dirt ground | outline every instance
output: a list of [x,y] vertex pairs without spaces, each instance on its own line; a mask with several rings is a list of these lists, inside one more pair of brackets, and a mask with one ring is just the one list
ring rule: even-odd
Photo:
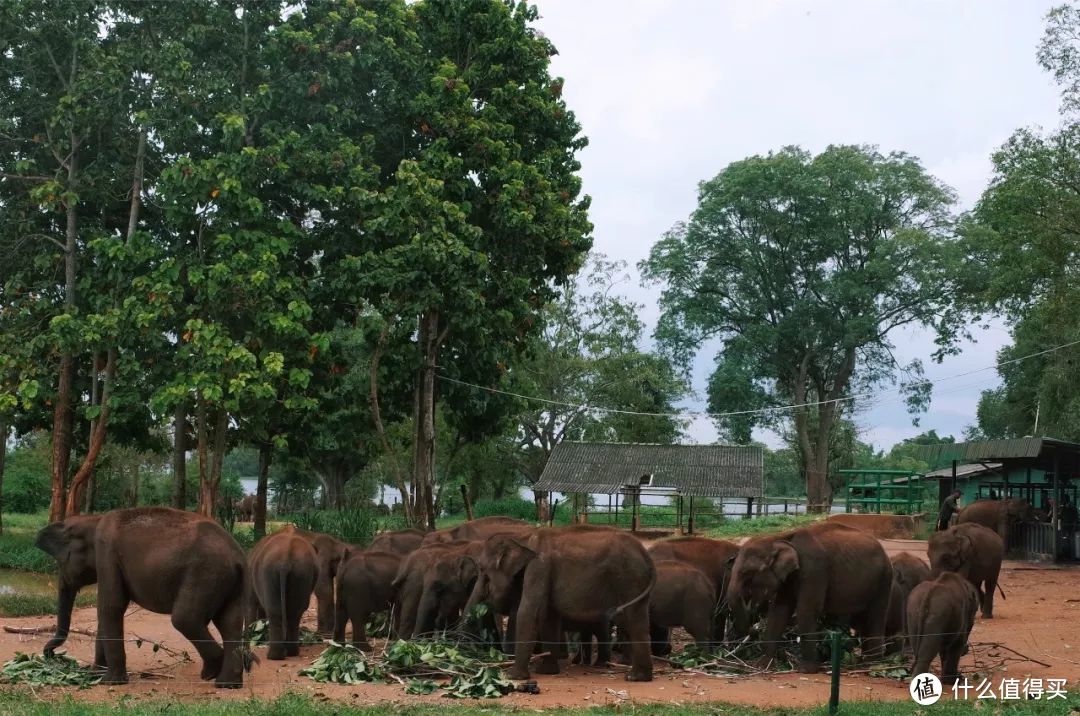
[[[992,679],[1033,677],[1067,679],[1070,693],[1080,688],[1080,567],[1005,562],[1000,580],[1007,599],[996,598],[994,620],[978,619],[971,636],[972,650],[961,663],[963,673],[993,670]],[[303,647],[301,656],[282,662],[261,661],[246,678],[243,690],[218,690],[197,678],[201,665],[191,645],[170,626],[169,617],[133,608],[124,623],[128,638],[160,642],[170,649],[189,651],[196,660],[181,664],[164,650],[154,653],[149,643],[127,645],[128,669],[133,672],[130,685],[71,692],[79,700],[112,700],[120,696],[193,700],[227,698],[271,698],[286,691],[354,704],[447,703],[440,695],[408,696],[400,684],[345,686],[318,684],[296,673],[318,655],[321,646]],[[829,675],[776,674],[733,678],[688,673],[656,660],[654,682],[627,683],[622,668],[568,667],[561,675],[536,677],[541,694],[511,694],[498,703],[533,708],[657,702],[673,703],[712,702],[784,706],[814,706],[828,702]],[[841,701],[909,699],[907,682],[844,672],[841,682]],[[8,660],[18,651],[39,653],[48,635],[19,635],[0,631],[0,660]],[[69,654],[87,662],[92,659],[93,643],[90,637],[73,634],[66,645]],[[925,557],[925,541],[882,540],[889,554],[906,550]],[[72,627],[93,631],[97,620],[94,608],[76,610]],[[0,625],[24,627],[51,625],[52,618],[2,618]],[[137,676],[135,671],[161,671],[159,676]],[[315,626],[313,608],[305,618],[306,625]],[[1019,652],[1019,656],[994,644]]]

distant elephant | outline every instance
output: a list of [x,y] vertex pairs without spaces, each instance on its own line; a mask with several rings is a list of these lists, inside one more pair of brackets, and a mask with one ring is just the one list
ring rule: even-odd
[[1019,524],[1025,522],[1037,522],[1038,518],[1033,507],[1025,500],[1017,498],[1010,498],[999,500],[978,500],[967,506],[960,511],[956,524],[974,523],[982,525],[996,532],[1002,539],[1007,550],[1011,531]]
[[465,522],[454,527],[446,528],[427,533],[422,540],[423,545],[446,542],[461,541],[482,540],[496,534],[505,534],[526,535],[537,529],[528,523],[518,519],[499,516],[491,516]]
[[[530,658],[537,643],[557,644],[562,638],[563,623],[590,624],[615,623],[625,629],[632,647],[631,668],[626,678],[631,681],[651,681],[652,663],[649,651],[648,599],[656,581],[656,572],[652,560],[638,539],[624,532],[608,529],[584,529],[577,527],[547,527],[537,529],[526,538],[496,535],[487,539],[478,561],[480,575],[466,609],[484,601],[499,613],[508,613],[513,601],[520,598],[516,609],[515,662],[509,673],[511,679],[528,679]],[[558,673],[558,659],[551,652],[537,666],[537,673]]]
[[969,522],[954,526],[947,530],[933,533],[928,540],[928,555],[934,577],[945,571],[958,573],[970,581],[978,592],[983,618],[990,619],[993,615],[994,587],[1000,588],[998,582],[1004,551],[1004,542],[995,531],[979,524]]
[[339,568],[336,578],[336,615],[334,640],[344,644],[346,625],[352,621],[352,645],[360,650],[369,651],[373,648],[367,638],[366,623],[371,615],[391,608],[396,600],[396,592],[393,583],[402,559],[400,555],[390,552],[367,550],[350,550]]
[[749,633],[749,617],[740,600],[730,603],[725,599],[730,586],[731,570],[740,547],[730,541],[700,537],[680,537],[657,541],[647,549],[654,561],[667,560],[676,560],[693,566],[702,571],[713,585],[718,603],[715,613],[714,638],[721,640],[725,639],[726,623],[730,617],[732,623],[731,634],[727,637],[736,640],[741,639]]
[[[445,550],[425,572],[422,579],[422,592],[417,608],[414,636],[430,633],[440,628],[446,628],[458,622],[478,576],[477,560],[483,548],[484,541],[452,542],[455,547]],[[494,614],[489,611],[485,626],[497,629]]]
[[461,554],[472,543],[462,540],[423,545],[403,558],[393,581],[393,587],[397,595],[395,622],[394,627],[398,638],[409,639],[423,631],[434,629],[434,622],[438,616],[432,606],[435,600],[434,591],[424,606],[427,611],[422,617],[426,622],[430,616],[432,624],[421,624],[420,608],[424,594],[425,582],[429,574],[442,559],[450,559]]
[[886,647],[886,654],[892,654],[902,650],[903,636],[905,632],[904,621],[907,600],[914,587],[930,578],[930,568],[923,560],[908,552],[893,555],[890,559],[893,569],[893,581],[885,634],[889,638]]
[[914,654],[912,675],[929,672],[934,656],[941,656],[941,681],[948,686],[959,681],[959,659],[968,651],[968,639],[974,624],[979,597],[974,586],[958,574],[950,572],[941,572],[935,579],[923,582],[912,591],[906,606],[907,635]]
[[290,525],[282,530],[261,539],[250,552],[249,561],[255,599],[250,611],[253,622],[256,609],[266,614],[268,625],[268,659],[279,660],[299,654],[300,639],[299,632],[301,619],[309,604],[318,576],[318,557],[312,544],[298,534],[294,526]]
[[427,533],[420,529],[413,528],[380,533],[374,537],[367,549],[371,551],[379,551],[392,552],[401,556],[405,556],[419,547]]
[[334,598],[334,582],[338,567],[350,545],[327,534],[311,532],[295,527],[295,534],[309,541],[315,550],[318,564],[318,576],[315,587],[315,592],[317,603],[317,632],[325,638],[333,634],[336,612]]
[[733,566],[729,600],[739,599],[752,605],[768,604],[761,663],[767,664],[775,658],[778,643],[794,613],[801,646],[800,672],[814,674],[820,667],[816,639],[820,635],[819,622],[824,618],[849,619],[864,642],[864,654],[881,653],[893,577],[891,563],[877,539],[863,531],[835,523],[824,522],[782,533],[751,539],[742,545]]
[[[82,587],[97,583],[97,634],[94,664],[106,669],[103,684],[127,683],[126,658],[124,646],[124,615],[131,601],[154,613],[171,614],[172,625],[193,643],[203,660],[201,679],[215,679],[218,687],[239,688],[249,664],[243,655],[244,607],[250,585],[246,556],[234,539],[216,521],[188,512],[158,506],[116,510],[100,515],[73,516],[61,522],[53,522],[40,530],[34,544],[57,560],[59,568],[57,634],[45,645],[44,654],[50,655],[67,640],[75,597]],[[207,628],[212,621],[224,641],[220,646]]]
[[653,655],[664,656],[671,653],[670,628],[683,627],[694,640],[696,645],[706,650],[713,649],[714,629],[714,613],[717,603],[716,591],[713,582],[700,569],[683,562],[672,560],[658,560],[654,563],[656,571],[656,585],[649,596],[649,618]]
[[248,495],[235,502],[234,508],[236,513],[236,520],[239,522],[251,522],[254,517],[254,512],[256,499],[256,495]]

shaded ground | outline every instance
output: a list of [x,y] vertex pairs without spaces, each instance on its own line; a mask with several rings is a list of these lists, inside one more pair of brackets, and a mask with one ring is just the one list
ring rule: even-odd
[[[973,650],[960,664],[964,673],[995,668],[993,679],[1033,677],[1067,679],[1071,693],[1080,689],[1080,568],[1044,566],[1007,561],[1000,580],[1008,599],[996,601],[994,620],[978,619],[971,638]],[[781,706],[813,706],[828,702],[829,675],[775,674],[736,678],[701,675],[678,670],[657,659],[653,683],[629,683],[623,680],[624,670],[571,667],[558,676],[537,676],[540,695],[512,694],[497,703],[528,707],[581,706],[627,702],[721,702]],[[161,671],[157,678],[133,676],[129,686],[99,687],[72,693],[77,700],[114,700],[122,695],[164,697],[185,700],[258,697],[270,698],[288,690],[351,703],[381,704],[429,702],[446,703],[442,696],[408,696],[399,684],[344,686],[318,684],[296,673],[318,655],[321,646],[303,647],[301,656],[282,662],[261,661],[240,691],[222,691],[198,679],[199,661],[176,663],[176,657],[163,650],[154,653],[149,642],[140,648],[128,643],[128,671]],[[134,608],[124,623],[127,637],[161,642],[171,650],[195,652],[189,643],[170,626],[169,617]],[[908,700],[908,683],[845,672],[841,681],[841,700]],[[26,636],[0,632],[0,660],[8,660],[18,651],[40,652],[47,635]],[[86,662],[92,659],[93,643],[89,637],[73,634],[68,643],[68,653]],[[908,551],[925,556],[925,542],[888,540],[882,542],[888,552]],[[94,608],[76,610],[72,626],[92,631],[97,620]],[[52,618],[0,618],[0,625],[27,627],[52,624]],[[990,644],[1000,644],[1049,666],[1033,664]],[[314,627],[314,610],[310,609],[304,623]]]

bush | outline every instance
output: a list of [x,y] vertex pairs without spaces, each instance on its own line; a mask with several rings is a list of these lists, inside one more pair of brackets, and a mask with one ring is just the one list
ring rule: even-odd
[[473,517],[503,516],[516,518],[535,523],[536,517],[536,507],[534,502],[517,497],[509,497],[497,500],[491,499],[477,501],[473,507]]
[[16,448],[7,457],[4,473],[3,496],[3,512],[32,513],[48,508],[51,496],[50,487],[50,470],[47,452],[48,445],[46,440],[36,440],[29,444]]
[[36,530],[20,530],[6,529],[0,537],[0,568],[6,568],[37,572],[50,573],[56,569],[55,559],[34,545]]
[[371,510],[363,508],[353,507],[339,510],[314,510],[302,512],[282,518],[291,522],[301,529],[328,534],[351,544],[365,546],[370,543],[378,528],[377,522]]
[[[15,617],[56,615],[57,611],[57,594],[29,593],[0,594],[0,616]],[[76,598],[75,607],[80,608],[92,606],[96,603],[96,589],[89,588],[80,591]]]

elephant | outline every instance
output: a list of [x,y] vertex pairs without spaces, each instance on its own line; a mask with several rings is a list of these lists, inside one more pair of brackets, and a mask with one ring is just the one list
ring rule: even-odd
[[315,592],[317,603],[317,632],[324,637],[332,636],[336,612],[334,598],[334,581],[338,567],[349,548],[348,544],[329,535],[311,532],[295,527],[295,534],[309,541],[317,554],[318,576],[315,586]]
[[334,640],[344,644],[346,624],[352,622],[352,645],[360,650],[369,651],[373,648],[367,639],[366,622],[371,615],[391,608],[396,600],[396,592],[393,583],[403,557],[395,552],[368,550],[350,550],[341,565],[336,576],[336,615]]
[[794,612],[801,651],[799,671],[814,674],[820,667],[816,639],[821,618],[850,618],[864,643],[864,653],[877,654],[881,652],[893,576],[890,561],[877,539],[863,531],[836,523],[824,522],[782,533],[754,538],[743,544],[733,564],[729,600],[739,599],[752,605],[768,604],[761,664],[767,664],[775,658],[778,643]]
[[732,622],[731,639],[740,640],[749,633],[749,616],[740,601],[729,603],[725,598],[730,586],[731,569],[740,547],[730,541],[700,537],[680,537],[656,542],[647,549],[654,560],[676,560],[693,566],[701,570],[712,583],[718,602],[715,612],[716,618],[713,633],[715,638],[721,640],[725,638],[726,623],[730,617]]
[[673,560],[655,560],[654,564],[656,572],[656,585],[649,596],[649,620],[653,655],[665,656],[671,652],[670,629],[676,627],[684,627],[698,646],[708,650],[712,650],[715,624],[714,615],[717,604],[717,595],[713,581],[701,570],[684,562]]
[[434,591],[426,604],[425,622],[430,618],[430,623],[420,624],[420,608],[424,596],[425,580],[429,572],[444,558],[450,559],[470,546],[470,541],[461,540],[423,545],[402,559],[392,584],[397,596],[396,608],[397,612],[394,627],[398,638],[409,639],[423,630],[429,631],[434,629],[434,623],[438,616],[433,611]]
[[367,549],[371,551],[377,551],[392,552],[401,556],[405,556],[419,547],[426,533],[422,530],[414,528],[380,533],[374,537]]
[[[632,647],[631,668],[626,678],[631,681],[651,681],[652,663],[649,651],[649,627],[648,598],[656,582],[656,570],[648,553],[636,538],[619,530],[570,527],[546,527],[537,529],[526,537],[498,534],[486,539],[478,561],[480,574],[466,608],[483,601],[498,613],[509,613],[517,598],[514,666],[508,671],[511,679],[529,679],[529,659],[537,642],[555,645],[562,639],[562,623],[593,624],[616,623],[627,631]],[[537,666],[536,673],[558,673],[559,668],[556,656],[550,652]]]
[[423,545],[446,542],[478,540],[482,540],[496,534],[507,533],[518,535],[527,535],[537,528],[519,519],[499,516],[489,516],[466,522],[456,526],[427,533],[422,540]]
[[236,514],[236,520],[239,522],[251,522],[254,517],[254,512],[256,499],[256,495],[248,495],[236,501],[234,505],[234,509]]
[[[460,541],[443,544],[448,548],[439,553],[438,558],[427,568],[422,576],[422,590],[416,613],[414,636],[432,632],[439,628],[444,628],[457,622],[468,599],[478,575],[477,559],[483,547],[483,541]],[[498,631],[493,612],[488,611],[484,626]]]
[[249,557],[254,598],[249,609],[250,621],[255,621],[257,611],[265,612],[268,622],[268,659],[277,660],[299,655],[300,640],[299,633],[301,618],[308,607],[318,576],[317,554],[311,543],[297,534],[294,526],[290,525],[278,532],[263,538],[254,547]]
[[904,619],[907,599],[914,587],[930,578],[930,568],[923,560],[908,552],[902,552],[891,557],[893,572],[893,579],[885,635],[889,637],[886,647],[886,654],[892,654],[901,650],[903,645]]
[[1038,521],[1034,508],[1025,500],[1017,498],[1009,498],[1000,500],[977,500],[960,511],[956,524],[974,523],[982,525],[997,532],[1007,548],[1011,531],[1017,525],[1023,522],[1034,522]]
[[1004,551],[1004,543],[998,532],[979,524],[969,522],[954,526],[945,531],[932,533],[928,541],[928,555],[931,566],[931,576],[935,577],[945,571],[958,573],[970,581],[978,593],[983,618],[990,620],[993,616],[994,587],[1000,590],[998,582]]
[[968,651],[968,639],[974,624],[979,597],[975,587],[966,579],[953,572],[942,572],[933,579],[923,582],[912,591],[906,606],[906,632],[914,654],[914,661],[911,673],[915,675],[928,672],[933,658],[939,655],[941,662],[941,681],[950,686],[959,680],[959,659]]
[[[131,601],[154,613],[170,614],[173,626],[193,643],[203,660],[201,679],[214,679],[219,688],[239,688],[250,664],[243,651],[244,610],[251,588],[246,556],[234,539],[215,521],[192,513],[163,507],[120,509],[98,515],[73,516],[43,527],[36,536],[35,545],[56,559],[59,567],[57,632],[43,649],[47,656],[67,640],[75,597],[82,587],[97,583],[97,634],[94,665],[107,669],[102,683],[119,684],[128,682],[124,644],[124,614]],[[219,646],[207,628],[212,621],[223,639]]]

